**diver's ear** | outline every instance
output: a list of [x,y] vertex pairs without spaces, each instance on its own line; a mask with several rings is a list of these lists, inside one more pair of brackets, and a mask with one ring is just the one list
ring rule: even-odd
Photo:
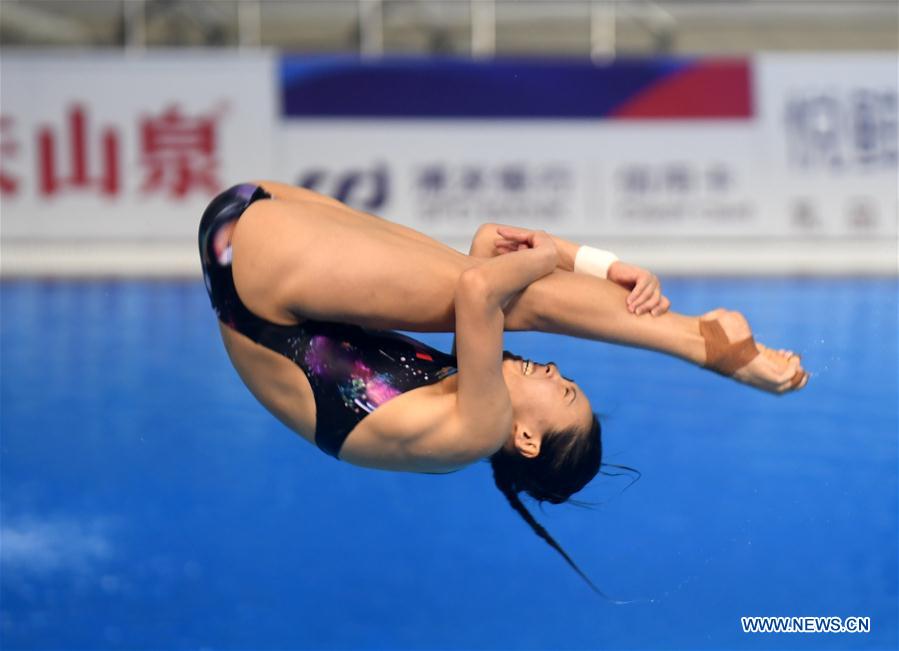
[[533,458],[539,455],[541,440],[539,436],[535,436],[535,430],[517,421],[514,425],[513,441],[515,447],[519,454],[528,458]]

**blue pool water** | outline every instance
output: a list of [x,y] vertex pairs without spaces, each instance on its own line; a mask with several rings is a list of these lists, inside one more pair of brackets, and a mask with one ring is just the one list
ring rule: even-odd
[[[605,461],[637,467],[644,476],[622,493],[627,477],[599,477],[576,497],[602,503],[595,510],[549,505],[535,514],[603,591],[634,604],[614,605],[597,597],[548,545],[534,535],[494,487],[486,462],[447,477],[389,473],[337,463],[285,429],[257,404],[228,364],[201,282],[5,282],[0,287],[2,306],[0,645],[5,649],[165,648],[346,649],[896,649],[897,637],[897,285],[895,279],[772,279],[760,280],[670,279],[665,284],[675,310],[695,314],[720,305],[743,309],[761,342],[798,351],[814,375],[806,391],[778,399],[654,353],[540,334],[508,335],[507,347],[528,356],[554,360],[584,387],[603,418]],[[869,634],[742,634],[739,621],[742,615],[870,616]],[[427,343],[448,349],[450,335],[422,335]]]

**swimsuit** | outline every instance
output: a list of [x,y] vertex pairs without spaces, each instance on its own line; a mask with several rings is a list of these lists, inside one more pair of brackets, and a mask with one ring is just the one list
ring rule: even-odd
[[241,184],[224,191],[212,200],[203,215],[199,230],[199,246],[205,284],[214,310],[222,322],[256,342],[292,360],[305,374],[311,385],[316,406],[315,443],[323,452],[337,458],[344,441],[356,425],[379,406],[404,392],[437,382],[457,371],[455,357],[441,352],[409,337],[390,331],[377,331],[350,324],[312,320],[288,326],[272,323],[257,316],[244,305],[236,291],[231,270],[231,233],[234,225],[248,206],[256,200],[272,198],[260,185]]

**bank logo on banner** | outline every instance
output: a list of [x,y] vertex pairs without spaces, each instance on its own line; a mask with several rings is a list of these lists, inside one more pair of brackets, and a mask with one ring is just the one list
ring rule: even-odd
[[344,170],[321,167],[315,167],[302,171],[297,180],[296,185],[330,196],[357,209],[374,213],[380,212],[387,207],[391,192],[391,178],[386,164],[379,162],[367,168],[360,167]]
[[423,222],[440,223],[462,222],[468,229],[484,220],[485,215],[496,221],[547,224],[570,219],[577,209],[574,199],[575,170],[568,164],[559,162],[529,163],[511,161],[488,163],[457,163],[441,162],[419,163],[412,168],[412,184],[411,197],[413,209]]

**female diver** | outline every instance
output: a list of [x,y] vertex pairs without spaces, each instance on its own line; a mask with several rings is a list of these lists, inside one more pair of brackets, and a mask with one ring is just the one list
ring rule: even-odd
[[[542,232],[487,224],[478,229],[467,256],[414,230],[357,210],[311,191],[276,182],[264,181],[234,186],[212,199],[201,220],[199,242],[204,277],[228,355],[253,395],[285,425],[329,455],[362,467],[425,473],[450,473],[483,458],[491,463],[496,484],[516,511],[599,593],[597,589],[520,502],[518,492],[555,505],[566,501],[596,475],[601,465],[600,425],[584,392],[552,363],[540,364],[503,351],[503,330],[538,330],[646,348],[673,355],[775,394],[802,388],[809,381],[797,355],[756,344],[741,313],[718,308],[698,318],[675,314],[652,273],[617,261],[610,266],[608,279],[573,272],[578,246]],[[441,352],[391,330],[455,331],[454,356]]]

